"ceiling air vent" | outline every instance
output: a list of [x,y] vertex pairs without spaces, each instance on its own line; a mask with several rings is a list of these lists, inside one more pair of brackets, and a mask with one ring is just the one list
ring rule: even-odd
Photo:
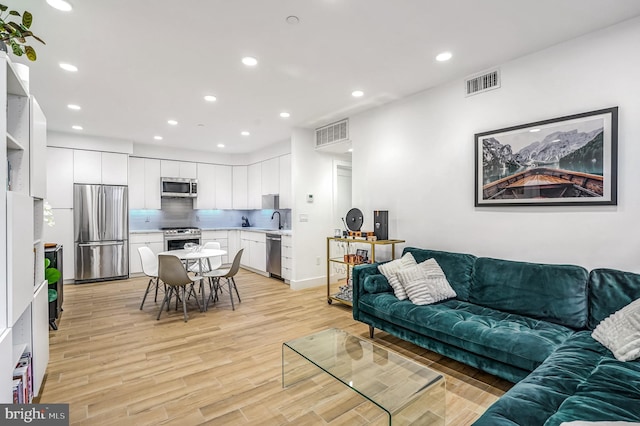
[[316,137],[315,148],[320,149],[344,142],[349,142],[349,127],[348,118],[322,127],[316,129]]
[[473,95],[484,92],[490,90],[496,89],[500,87],[500,74],[498,69],[487,72],[473,76],[465,80],[466,92],[467,96]]

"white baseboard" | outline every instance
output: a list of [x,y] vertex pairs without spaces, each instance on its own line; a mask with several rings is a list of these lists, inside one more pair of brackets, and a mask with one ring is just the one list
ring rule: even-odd
[[299,290],[316,287],[322,286],[326,286],[326,276],[321,276],[319,277],[310,278],[302,280],[290,280],[290,288],[293,290]]

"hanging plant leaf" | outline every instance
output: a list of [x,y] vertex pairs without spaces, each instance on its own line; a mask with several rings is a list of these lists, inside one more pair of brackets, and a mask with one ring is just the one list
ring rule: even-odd
[[51,260],[49,258],[45,258],[44,261],[44,265],[45,269],[49,267],[51,263]]
[[20,16],[20,13],[14,10],[12,10],[8,13],[11,15],[16,16]]
[[48,301],[51,302],[57,300],[58,297],[57,292],[55,289],[48,289]]
[[19,43],[24,44],[26,43],[26,39],[23,37],[16,37],[16,39]]
[[17,56],[22,56],[23,53],[21,48],[20,45],[19,45],[12,40],[11,42],[11,46],[13,53]]
[[4,12],[5,11],[8,9],[8,6],[7,6],[0,4],[0,11]]
[[43,44],[46,44],[43,40],[36,36],[32,34],[29,35],[31,36],[38,41]]
[[24,47],[27,58],[31,61],[35,61],[37,58],[35,50],[30,46],[26,46]]
[[22,17],[22,23],[26,28],[30,28],[31,24],[32,24],[33,18],[31,13],[27,11],[25,11]]

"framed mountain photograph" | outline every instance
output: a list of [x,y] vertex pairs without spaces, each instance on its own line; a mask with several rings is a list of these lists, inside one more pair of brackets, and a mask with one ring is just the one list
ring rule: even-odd
[[617,132],[618,108],[614,107],[475,134],[475,206],[521,206],[544,205],[548,206],[585,205],[617,205]]

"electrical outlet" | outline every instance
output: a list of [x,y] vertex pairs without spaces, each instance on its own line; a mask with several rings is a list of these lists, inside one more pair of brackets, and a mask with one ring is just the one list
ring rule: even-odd
[[318,255],[316,258],[316,265],[320,265],[320,258]]

